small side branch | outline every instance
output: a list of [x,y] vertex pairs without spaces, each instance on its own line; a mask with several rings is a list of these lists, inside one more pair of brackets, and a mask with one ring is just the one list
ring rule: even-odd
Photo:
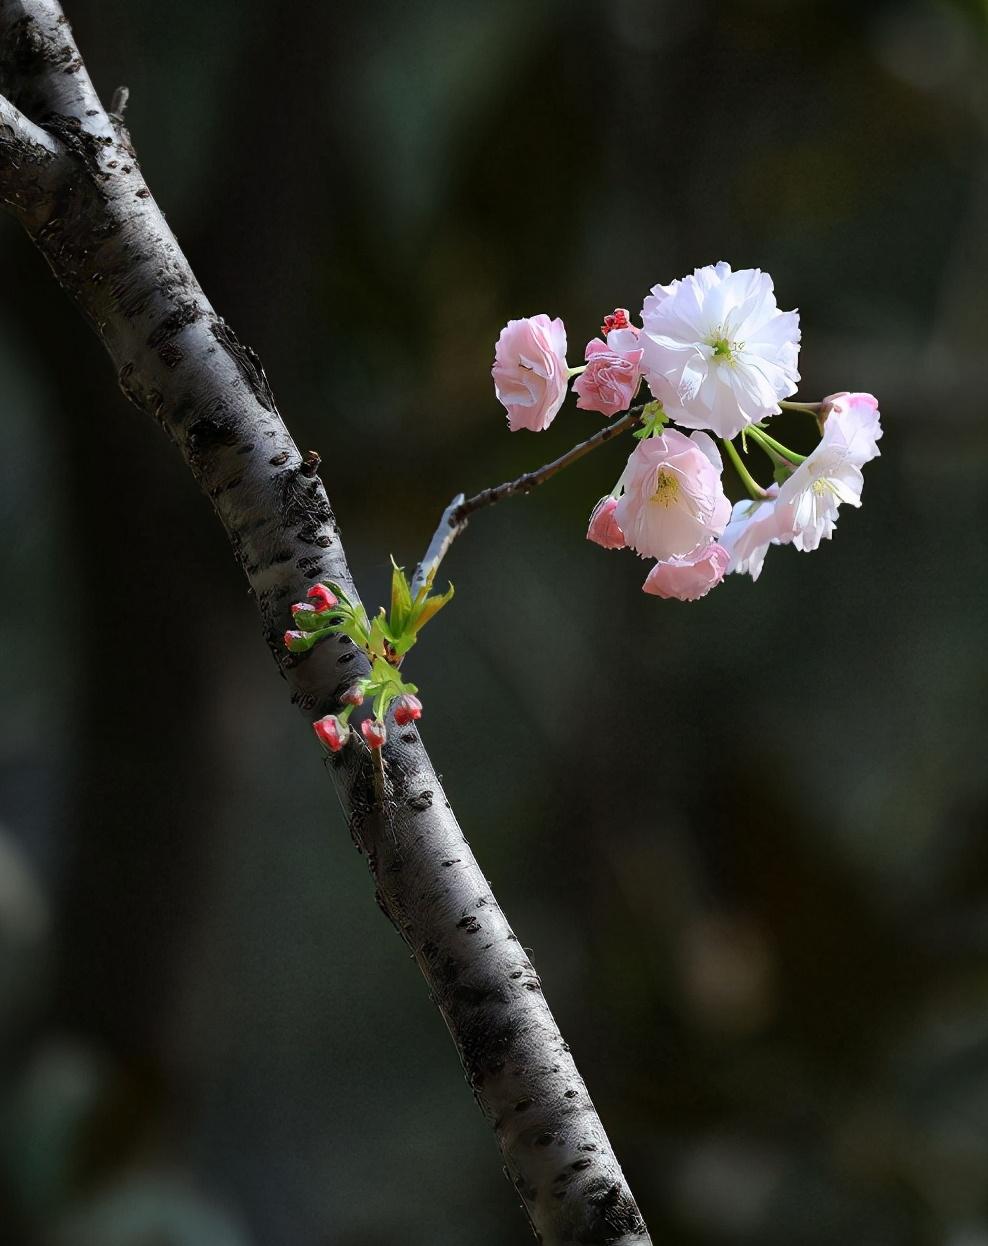
[[59,154],[59,143],[43,129],[30,120],[5,97],[0,96],[0,134],[4,143],[17,143],[23,151],[33,154],[35,159],[42,161],[53,158]]
[[473,513],[513,495],[530,493],[537,487],[590,452],[640,423],[646,404],[639,404],[628,411],[618,420],[602,428],[591,437],[575,446],[558,458],[513,480],[486,489],[468,498],[459,493],[444,511],[426,552],[416,570],[412,583],[413,595],[435,574],[441,561],[456,538],[466,526],[469,518]]
[[111,123],[102,105],[77,48],[67,21],[58,0],[0,0],[0,45],[3,49],[2,65],[4,88],[22,108],[32,115],[74,119],[76,130],[106,140],[115,138]]
[[0,201],[14,208],[31,206],[48,192],[49,176],[62,153],[62,148],[56,139],[29,119],[5,97],[0,96]]

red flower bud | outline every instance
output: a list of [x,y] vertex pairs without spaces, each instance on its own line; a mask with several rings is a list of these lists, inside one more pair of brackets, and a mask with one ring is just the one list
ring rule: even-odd
[[287,630],[284,635],[284,645],[292,652],[298,653],[307,651],[310,646],[305,633],[295,630]]
[[422,703],[416,696],[409,694],[402,694],[395,700],[394,715],[395,722],[400,726],[404,726],[422,717]]
[[314,603],[315,609],[321,612],[330,610],[338,604],[338,599],[324,584],[318,584],[311,587],[307,593],[308,599]]
[[346,744],[350,735],[350,728],[339,720],[335,715],[327,715],[313,723],[313,729],[319,741],[334,753],[340,751]]
[[601,334],[606,338],[607,334],[613,330],[631,327],[627,309],[617,308],[613,314],[606,315],[601,329]]
[[360,725],[362,734],[369,748],[378,749],[382,747],[387,737],[386,729],[384,723],[374,719],[365,719]]
[[341,703],[356,707],[362,705],[364,700],[364,694],[359,685],[355,685],[346,690],[340,697]]
[[299,602],[292,604],[291,609],[293,616],[303,613],[315,612],[315,606],[306,602]]

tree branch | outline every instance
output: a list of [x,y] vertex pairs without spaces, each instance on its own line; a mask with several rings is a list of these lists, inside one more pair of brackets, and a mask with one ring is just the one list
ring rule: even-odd
[[63,128],[67,121],[69,129],[105,140],[114,138],[113,127],[101,104],[71,33],[67,20],[57,0],[2,0],[0,12],[3,34],[3,50],[0,59],[0,89],[12,99],[23,112],[52,128]]
[[[124,394],[163,427],[209,497],[252,588],[269,646],[292,690],[292,699],[310,721],[340,707],[339,697],[366,668],[365,658],[348,642],[319,645],[305,655],[291,655],[281,643],[293,603],[316,581],[334,580],[357,600],[333,513],[312,458],[306,464],[281,420],[260,362],[213,310],[143,181],[125,130],[117,131],[99,104],[59,5],[51,0],[0,0],[0,77],[13,101],[55,131],[66,149],[61,177],[30,200],[12,205],[56,277],[94,327],[114,363]],[[475,1096],[496,1134],[507,1172],[545,1246],[646,1246],[650,1238],[580,1076],[542,995],[539,978],[503,915],[455,819],[415,728],[392,725],[383,758],[388,794],[387,811],[376,793],[384,786],[360,740],[326,761],[351,832],[370,864],[379,903],[410,948],[445,1019]]]
[[16,211],[26,209],[50,194],[52,170],[62,153],[61,145],[43,129],[29,120],[5,97],[0,96],[0,201]]
[[514,495],[527,494],[593,450],[613,439],[639,422],[647,404],[640,404],[627,412],[618,420],[601,428],[598,432],[549,463],[525,473],[515,479],[484,490],[468,499],[459,493],[446,508],[422,560],[416,569],[411,586],[413,595],[435,574],[442,559],[456,538],[466,526],[470,516],[477,511]]

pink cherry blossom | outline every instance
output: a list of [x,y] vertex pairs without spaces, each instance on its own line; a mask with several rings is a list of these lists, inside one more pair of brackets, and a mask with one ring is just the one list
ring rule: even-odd
[[818,446],[793,472],[780,488],[777,509],[785,519],[789,536],[796,548],[804,552],[816,550],[823,539],[831,539],[836,523],[840,503],[860,507],[863,485],[862,466],[879,455],[876,442],[882,433],[876,400],[870,395],[838,395],[828,401],[822,439]]
[[524,430],[543,431],[550,425],[560,408],[566,395],[568,380],[566,357],[567,342],[565,328],[561,319],[550,320],[544,313],[533,317],[510,321],[502,330],[496,344],[492,374],[498,399],[507,408],[510,431]]
[[723,579],[730,561],[730,554],[721,544],[713,543],[688,558],[674,558],[656,563],[644,582],[643,591],[667,599],[677,599],[683,601],[695,601],[703,597]]
[[609,496],[600,500],[592,513],[587,533],[587,539],[607,549],[618,549],[625,548],[627,543],[614,515],[618,502],[615,497]]
[[785,516],[777,507],[778,486],[773,484],[768,488],[769,498],[762,501],[747,499],[737,502],[733,508],[730,521],[720,539],[720,543],[730,557],[729,571],[741,574],[748,573],[753,581],[759,578],[769,545],[786,543],[793,538]]
[[710,438],[701,433],[688,437],[677,430],[667,428],[660,434],[640,441],[630,457],[622,479],[624,491],[614,511],[614,517],[629,545],[642,555],[659,559],[684,558],[703,548],[722,533],[729,519],[731,508],[723,489],[716,448]]
[[[608,343],[596,337],[587,344],[585,355],[587,362],[586,370],[574,381],[574,389],[579,396],[576,406],[584,410],[597,411],[610,418],[630,406],[639,384],[642,349],[638,348],[623,352],[611,349]],[[613,333],[615,337],[622,331],[618,330]]]
[[831,395],[823,401],[823,419],[825,423],[833,419],[839,424],[843,438],[860,466],[879,455],[877,441],[883,436],[877,399],[869,393],[850,393],[846,391]]

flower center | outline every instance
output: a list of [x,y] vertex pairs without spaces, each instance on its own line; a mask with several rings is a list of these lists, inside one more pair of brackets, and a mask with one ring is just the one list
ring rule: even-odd
[[829,493],[837,497],[837,491],[832,483],[828,478],[822,477],[813,480],[811,487],[813,493],[817,496],[822,496]]
[[733,349],[732,344],[726,337],[714,337],[709,343],[713,351],[714,358],[721,359],[729,363],[733,358]]
[[655,484],[655,489],[649,500],[652,503],[658,503],[667,509],[676,502],[680,491],[680,484],[674,473],[662,468],[658,472]]

